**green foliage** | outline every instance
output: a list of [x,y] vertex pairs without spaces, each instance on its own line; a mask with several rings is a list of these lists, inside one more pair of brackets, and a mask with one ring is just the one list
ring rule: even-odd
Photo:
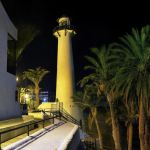
[[104,94],[108,92],[106,92],[106,87],[109,82],[108,82],[110,79],[112,75],[111,74],[111,70],[110,72],[109,66],[107,62],[108,62],[109,51],[109,47],[103,46],[99,48],[92,48],[91,51],[92,56],[85,56],[85,57],[89,63],[89,65],[85,66],[84,69],[89,70],[91,70],[91,73],[83,78],[80,82],[79,81],[81,87],[83,87],[87,84],[91,84],[95,86],[97,94],[99,96]]
[[[133,28],[131,34],[127,34],[124,36],[120,38],[120,42],[119,44],[115,44],[112,46],[113,56],[117,58],[114,61],[117,66],[119,66],[119,67],[112,81],[115,88],[113,88],[124,96],[126,100],[130,100],[130,97],[134,97],[134,101],[135,100],[137,95],[139,101],[141,96],[142,96],[142,100],[144,104],[145,109],[148,109],[149,105],[149,101],[150,95],[149,90],[150,92],[150,28],[149,24],[148,26],[142,28],[140,32]],[[120,55],[117,57],[118,51]]]
[[39,84],[42,80],[44,76],[48,73],[49,73],[49,71],[41,67],[37,67],[36,69],[29,69],[26,71],[24,71],[22,75],[24,79],[27,79],[34,83],[35,86],[39,85]]
[[[119,126],[118,122],[123,121],[127,126],[132,124],[134,120],[136,120],[138,116],[137,113],[139,113],[138,108],[139,100],[144,107],[144,116],[143,120],[147,118],[150,107],[150,63],[150,25],[147,25],[139,31],[133,28],[131,33],[127,34],[120,38],[118,42],[110,44],[108,47],[104,46],[100,48],[95,48],[91,49],[91,56],[87,56],[85,57],[90,64],[83,68],[92,72],[83,78],[79,83],[83,90],[83,95],[81,99],[84,104],[84,99],[86,99],[86,104],[88,103],[92,107],[98,107],[98,100],[102,99],[101,95],[106,95],[109,103],[112,116],[110,116],[112,120],[116,123],[116,126],[113,126],[113,133],[115,133],[115,127]],[[77,98],[78,101],[81,98]],[[111,119],[107,119],[108,122]]]
[[43,68],[39,67],[35,69],[28,69],[28,70],[23,72],[23,75],[22,75],[24,79],[27,79],[31,81],[34,85],[34,92],[36,97],[35,104],[35,108],[37,109],[40,103],[39,94],[40,89],[39,84],[42,80],[44,76],[48,73],[49,73],[49,71]]
[[30,44],[39,33],[39,31],[35,25],[31,24],[27,24],[21,23],[23,24],[18,25],[18,40],[16,46],[16,60],[18,60],[21,56],[27,45],[28,46]]
[[17,25],[18,33],[18,39],[16,43],[15,48],[16,52],[14,52],[14,45],[10,45],[9,49],[8,50],[8,54],[10,57],[9,56],[11,62],[12,61],[14,60],[14,54],[15,56],[16,64],[18,63],[21,58],[22,55],[27,46],[32,42],[39,33],[40,32],[36,25],[35,25],[31,23],[27,23],[23,22],[24,23],[21,23]]

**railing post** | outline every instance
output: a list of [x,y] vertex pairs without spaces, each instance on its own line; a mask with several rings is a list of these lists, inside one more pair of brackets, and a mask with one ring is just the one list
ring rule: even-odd
[[42,122],[43,124],[43,129],[44,127],[45,120],[44,118]]
[[29,136],[29,125],[27,125],[27,136]]
[[82,130],[82,122],[81,118],[79,123],[81,128]]
[[1,142],[2,144],[1,139],[1,132],[0,135],[0,150],[1,150]]
[[54,123],[54,113],[53,115],[53,125]]
[[59,118],[61,121],[61,113],[59,109]]

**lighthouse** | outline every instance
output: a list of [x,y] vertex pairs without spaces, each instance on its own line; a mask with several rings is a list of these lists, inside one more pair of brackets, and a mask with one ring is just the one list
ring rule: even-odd
[[56,88],[56,99],[60,100],[59,101],[59,102],[63,102],[63,108],[71,115],[78,120],[80,120],[80,115],[78,106],[75,104],[74,103],[72,97],[74,94],[74,89],[75,91],[74,84],[74,66],[73,62],[72,45],[72,38],[76,33],[73,26],[70,24],[70,20],[69,17],[64,16],[58,19],[57,20],[57,21],[59,25],[55,28],[53,33],[54,35],[58,40],[57,62],[57,69]]

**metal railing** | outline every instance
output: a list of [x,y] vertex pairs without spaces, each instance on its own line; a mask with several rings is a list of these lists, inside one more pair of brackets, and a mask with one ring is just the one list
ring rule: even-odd
[[58,26],[53,29],[53,32],[55,32],[59,30],[63,30],[66,29],[71,30],[75,30],[74,26],[72,25],[61,25],[63,26]]
[[42,122],[42,127],[44,128],[45,127],[45,123],[47,120],[51,120],[52,118],[52,122],[54,125],[54,119],[58,117],[59,116],[55,116],[45,119],[43,119],[39,121],[35,121],[34,123],[29,123],[29,124],[18,127],[11,129],[9,129],[5,131],[0,131],[0,150],[2,149],[1,146],[2,143],[5,143],[3,142],[2,141],[2,134],[4,134],[18,129],[25,128],[26,126],[27,131],[26,129],[27,136],[29,136],[30,128],[31,125],[35,125],[34,126]]
[[[24,128],[26,127],[27,131],[26,129],[27,136],[29,136],[30,128],[31,125],[35,125],[34,126],[41,122],[42,122],[42,126],[44,129],[45,123],[45,121],[50,120],[52,119],[53,121],[52,122],[54,125],[54,120],[55,118],[59,118],[61,120],[63,118],[68,121],[73,123],[81,127],[82,127],[81,122],[76,120],[76,119],[71,116],[63,107],[63,104],[62,106],[60,102],[59,107],[60,108],[55,107],[57,108],[54,108],[47,110],[35,111],[38,112],[42,112],[44,114],[44,119],[43,119],[39,121],[35,121],[34,123],[30,123],[26,125],[22,125],[22,126],[11,129],[9,129],[5,131],[0,131],[0,150],[1,150],[1,144],[5,142],[2,142],[2,134],[3,134],[19,129]],[[49,113],[50,117],[52,113],[53,115],[53,117],[51,117],[45,118],[45,117],[49,115],[46,113]]]
[[81,122],[76,120],[75,118],[70,115],[67,111],[64,111],[66,110],[61,108],[58,110],[53,109],[45,110],[46,111],[42,110],[42,111],[44,114],[49,113],[54,115],[55,116],[59,117],[60,120],[62,120],[62,118],[63,118],[68,121],[73,123],[79,126],[81,126]]
[[71,122],[79,126],[81,126],[81,125],[80,121],[77,120],[68,113],[65,109],[61,109],[60,112],[61,117],[65,118],[66,120]]
[[97,150],[97,148],[96,139],[94,138],[90,138],[90,140],[88,140],[82,141],[83,144],[85,149],[88,150]]
[[47,113],[59,116],[60,121],[62,118],[63,118],[68,121],[73,123],[81,127],[82,126],[81,122],[76,119],[67,112],[63,107],[63,103],[61,102],[59,102],[55,104],[52,104],[52,107],[48,109],[44,110],[41,111],[45,114]]

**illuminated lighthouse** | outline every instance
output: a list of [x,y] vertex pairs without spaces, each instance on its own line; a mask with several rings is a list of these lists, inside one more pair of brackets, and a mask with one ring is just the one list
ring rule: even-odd
[[57,62],[57,71],[56,90],[56,98],[61,102],[63,102],[63,105],[64,109],[74,117],[79,120],[80,118],[79,112],[79,108],[73,102],[73,101],[72,97],[74,93],[74,67],[73,63],[72,44],[71,39],[76,33],[73,26],[70,24],[70,20],[68,17],[64,16],[65,17],[62,17],[57,20],[59,24],[54,30],[54,36],[58,38],[58,43]]

